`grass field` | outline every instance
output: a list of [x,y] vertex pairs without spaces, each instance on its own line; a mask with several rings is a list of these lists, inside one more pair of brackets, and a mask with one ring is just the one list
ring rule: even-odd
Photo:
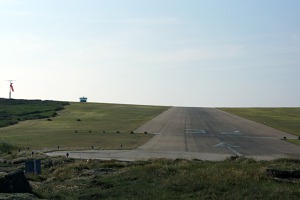
[[300,136],[300,108],[220,108],[220,109],[233,114],[252,120],[283,131],[299,136]]
[[300,145],[300,140],[298,139],[289,139],[288,141],[297,145]]
[[120,144],[125,149],[130,149],[142,144],[152,137],[147,134],[141,133],[129,134],[141,125],[167,109],[167,107],[128,105],[91,103],[72,103],[63,110],[58,112],[58,116],[50,119],[28,120],[12,126],[0,128],[0,140],[9,142],[16,146],[38,148],[55,148],[60,145],[60,149],[72,148],[74,149],[91,148],[92,145],[97,149],[120,149]]

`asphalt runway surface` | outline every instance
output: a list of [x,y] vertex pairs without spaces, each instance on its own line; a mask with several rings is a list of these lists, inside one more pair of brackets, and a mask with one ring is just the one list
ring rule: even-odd
[[[190,159],[213,160],[223,160],[231,156],[244,156],[254,158],[258,160],[268,160],[287,157],[296,158],[300,158],[300,147],[283,140],[284,137],[289,138],[298,138],[295,136],[263,125],[225,112],[214,108],[195,108],[173,107],[153,119],[137,129],[135,132],[147,132],[155,135],[150,141],[134,150],[128,151],[117,150],[107,151],[91,151],[69,152],[70,156],[76,158],[132,160],[146,160],[152,158],[169,158],[174,159],[179,158]],[[48,155],[63,155],[67,152],[53,152]]]

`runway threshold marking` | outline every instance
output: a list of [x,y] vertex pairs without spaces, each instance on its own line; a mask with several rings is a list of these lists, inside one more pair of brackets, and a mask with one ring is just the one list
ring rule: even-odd
[[236,155],[238,156],[242,156],[244,155],[240,153],[234,149],[232,148],[237,148],[240,146],[237,146],[229,144],[222,142],[216,145],[213,146],[217,147],[226,148]]
[[188,134],[207,134],[206,130],[200,129],[185,129],[185,132]]
[[238,136],[243,135],[240,131],[236,130],[234,131],[221,131],[221,134],[224,135],[240,135]]
[[227,136],[235,136],[245,138],[260,139],[280,139],[275,137],[259,136],[253,136],[245,135],[241,132],[238,130],[234,130],[236,131],[221,131],[220,134],[225,136],[229,135]]

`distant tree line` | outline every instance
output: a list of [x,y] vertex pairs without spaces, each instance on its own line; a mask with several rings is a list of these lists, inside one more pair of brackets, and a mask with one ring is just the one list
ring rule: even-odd
[[67,102],[56,101],[44,100],[46,101],[39,100],[35,100],[13,99],[6,99],[0,98],[0,127],[3,127],[15,124],[19,122],[20,121],[45,118],[53,117],[57,115],[57,111],[63,110],[65,106],[70,104]]

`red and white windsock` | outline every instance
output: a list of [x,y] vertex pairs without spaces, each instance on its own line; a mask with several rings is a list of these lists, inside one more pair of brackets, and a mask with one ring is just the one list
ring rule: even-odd
[[13,83],[10,83],[10,87],[12,92],[14,92]]

